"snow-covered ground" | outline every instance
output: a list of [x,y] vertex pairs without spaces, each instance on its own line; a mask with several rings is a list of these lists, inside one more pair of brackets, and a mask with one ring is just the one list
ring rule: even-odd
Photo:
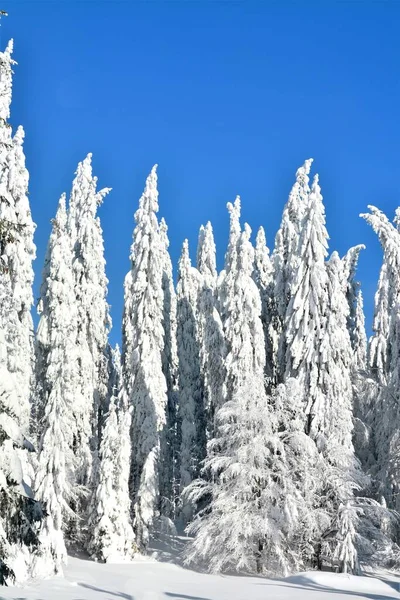
[[0,588],[0,600],[12,599],[17,600],[188,600],[337,600],[365,599],[374,600],[400,599],[399,585],[400,578],[389,574],[382,574],[379,578],[350,576],[327,573],[311,572],[300,574],[280,580],[252,577],[241,577],[218,575],[206,575],[182,568],[176,565],[148,559],[121,565],[99,564],[76,558],[71,558],[64,578],[58,577],[38,582],[22,588]]

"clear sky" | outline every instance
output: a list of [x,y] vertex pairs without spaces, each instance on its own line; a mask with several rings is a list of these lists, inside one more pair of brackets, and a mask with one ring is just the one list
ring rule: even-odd
[[263,224],[271,247],[296,170],[306,158],[313,156],[325,199],[330,246],[342,255],[350,246],[361,243],[368,245],[360,260],[359,277],[362,281],[369,327],[382,252],[374,234],[358,215],[372,202],[392,217],[400,201],[399,176],[400,154],[400,1],[353,2],[244,0],[240,2],[204,0],[161,1],[3,0],[1,7],[10,13],[0,27],[1,47],[13,36],[16,61],[11,124],[25,126],[32,212],[37,226],[36,297],[48,235],[60,193],[69,190],[77,163],[90,151],[100,185],[114,188],[100,210],[105,240],[110,303],[114,323],[112,341],[119,340],[123,297],[123,278],[129,267],[128,259],[135,211],[147,175],[154,163],[159,163],[160,214],[168,222],[174,268],[185,236],[189,238],[193,262],[199,225],[212,220],[221,268],[228,235],[226,202],[241,194],[243,219],[255,230]]

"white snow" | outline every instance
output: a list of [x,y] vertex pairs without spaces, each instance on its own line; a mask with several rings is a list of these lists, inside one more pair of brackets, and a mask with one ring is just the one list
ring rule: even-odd
[[102,564],[71,557],[64,578],[57,576],[28,585],[23,588],[11,587],[1,589],[1,600],[114,600],[271,600],[345,600],[360,599],[379,600],[400,599],[400,577],[383,573],[377,577],[361,577],[321,572],[306,572],[278,580],[255,577],[245,577],[201,574],[169,563],[157,562],[151,559],[137,560],[130,564]]

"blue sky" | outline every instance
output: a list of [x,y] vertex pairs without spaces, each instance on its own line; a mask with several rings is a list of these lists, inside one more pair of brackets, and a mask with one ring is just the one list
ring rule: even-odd
[[198,227],[210,219],[214,227],[221,268],[229,230],[226,202],[241,194],[244,220],[255,230],[263,224],[271,247],[296,170],[307,157],[314,157],[314,172],[318,172],[325,201],[331,249],[343,254],[352,244],[365,243],[367,247],[360,260],[359,277],[362,281],[369,327],[372,316],[373,300],[382,254],[374,233],[358,216],[372,202],[391,216],[400,201],[399,177],[400,151],[400,38],[400,2],[261,1],[165,0],[138,1],[4,0],[1,7],[10,12],[0,27],[1,46],[14,37],[16,61],[11,124],[25,126],[32,212],[37,226],[36,297],[50,225],[60,193],[69,190],[77,163],[90,151],[100,185],[114,188],[100,210],[105,240],[109,294],[114,324],[112,340],[119,340],[123,297],[122,282],[127,271],[134,213],[147,175],[154,163],[159,163],[160,213],[168,223],[174,267],[184,238],[188,236],[194,260]]

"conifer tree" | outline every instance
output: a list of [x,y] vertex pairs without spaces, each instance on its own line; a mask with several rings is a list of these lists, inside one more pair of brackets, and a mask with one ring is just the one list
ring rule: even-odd
[[276,381],[277,377],[274,352],[274,347],[277,341],[273,339],[275,330],[274,323],[274,307],[273,284],[273,266],[269,254],[269,250],[266,244],[265,230],[260,226],[256,237],[254,278],[260,292],[262,307],[262,311],[261,316],[264,330],[266,359],[266,376],[269,381]]
[[78,324],[77,307],[75,301],[72,267],[72,251],[67,228],[67,214],[64,194],[60,200],[48,245],[39,306],[40,319],[36,337],[37,365],[36,405],[41,407],[39,453],[35,484],[37,497],[42,501],[46,508],[46,515],[40,536],[42,548],[41,559],[37,561],[36,570],[40,573],[49,566],[54,568],[55,572],[61,572],[67,558],[64,536],[70,518],[76,518],[70,506],[72,501],[76,499],[76,482],[75,478],[76,460],[73,449],[79,434],[75,414],[78,380],[76,339]]
[[[250,242],[250,227],[246,224],[235,248],[229,247],[230,257],[235,256],[237,261],[227,261],[226,281],[232,275],[232,296],[224,295],[226,320],[225,332],[228,343],[227,369],[230,376],[231,395],[217,412],[215,436],[209,444],[202,480],[195,481],[185,491],[192,503],[200,503],[204,496],[211,498],[188,529],[196,536],[188,548],[187,561],[203,560],[211,571],[234,569],[252,572],[285,572],[296,563],[297,558],[291,547],[299,531],[299,523],[305,516],[303,501],[290,474],[290,465],[300,441],[289,434],[284,442],[279,433],[280,425],[287,420],[271,408],[275,403],[266,397],[264,382],[265,352],[261,319],[261,301],[257,287],[252,278],[254,265],[254,251]],[[237,228],[239,215],[238,211],[233,216],[233,231]],[[286,459],[285,443],[292,448]],[[285,403],[286,411],[290,403]]]
[[76,346],[78,354],[79,374],[78,387],[82,406],[75,406],[78,423],[78,437],[75,442],[75,452],[77,459],[77,467],[76,476],[78,484],[91,488],[95,486],[99,437],[99,430],[101,426],[101,415],[106,408],[108,371],[107,357],[108,353],[108,334],[111,324],[106,296],[108,283],[105,273],[105,264],[102,232],[97,210],[110,190],[108,187],[97,192],[97,178],[93,176],[91,163],[92,155],[88,154],[85,160],[79,163],[73,183],[69,204],[68,225],[73,254],[72,268],[74,280],[74,290],[78,315],[78,324]]
[[130,436],[131,416],[122,385],[119,348],[117,347],[112,354],[114,369],[113,391],[101,439],[99,456],[100,460],[99,468],[98,485],[92,497],[90,520],[90,532],[89,551],[94,558],[106,562],[119,562],[132,559],[136,551],[135,538],[130,522],[129,478],[130,452]]
[[163,270],[162,278],[163,300],[163,313],[164,347],[162,357],[164,375],[166,379],[168,400],[166,414],[166,425],[161,440],[160,492],[161,498],[161,511],[164,517],[174,520],[176,514],[176,508],[179,491],[178,457],[179,451],[177,440],[178,377],[177,334],[177,300],[174,285],[172,264],[168,249],[169,248],[168,229],[163,217],[159,225],[161,243]]
[[[346,295],[349,306],[348,325],[349,333],[354,355],[359,357],[358,354],[366,351],[366,347],[362,349],[358,347],[358,343],[364,343],[360,340],[360,336],[365,337],[361,332],[359,328],[356,332],[356,327],[360,328],[362,316],[360,312],[359,300],[360,284],[355,278],[359,257],[361,250],[365,249],[365,245],[359,245],[352,248],[348,251],[343,259],[346,291]],[[359,321],[356,323],[357,317]]]
[[369,367],[373,376],[379,383],[384,384],[387,380],[389,367],[388,354],[389,322],[390,324],[389,287],[389,280],[387,270],[386,262],[384,261],[381,268],[375,299],[374,317],[372,326],[373,334],[369,341],[368,358]]
[[146,547],[149,540],[150,530],[159,514],[160,502],[160,448],[162,434],[166,423],[167,385],[163,370],[164,332],[163,324],[164,312],[164,301],[162,279],[163,269],[165,265],[165,255],[157,219],[158,203],[157,176],[155,165],[147,179],[144,192],[139,202],[139,208],[135,214],[135,226],[131,251],[131,269],[125,279],[125,296],[123,326],[123,351],[122,355],[124,383],[129,399],[129,403],[133,408],[131,435],[132,449],[130,484],[131,497],[137,543],[141,547]]
[[[370,364],[378,385],[376,397],[371,409],[372,415],[371,419],[374,436],[374,447],[376,462],[374,473],[376,477],[377,494],[383,495],[389,508],[398,510],[399,506],[399,490],[398,445],[400,437],[399,421],[400,377],[399,363],[398,359],[400,344],[399,312],[400,282],[398,275],[400,268],[400,236],[397,226],[392,225],[386,216],[375,207],[369,206],[370,213],[360,215],[371,225],[378,236],[384,251],[384,264],[381,271],[377,294],[374,321],[375,333],[371,341],[370,356]],[[386,333],[386,341],[382,336]]]
[[[184,240],[181,256],[179,262],[179,271],[177,287],[177,333],[179,368],[179,391],[178,438],[180,442],[180,487],[181,491],[198,477],[200,464],[205,457],[206,435],[206,425],[201,368],[199,322],[197,309],[198,297],[201,280],[199,272],[191,266],[189,252],[188,241]],[[181,518],[184,524],[191,517],[191,507],[184,504],[181,511]]]
[[19,390],[18,399],[23,405],[23,410],[18,411],[19,424],[26,435],[29,429],[30,407],[30,387],[32,382],[34,358],[33,345],[33,327],[31,313],[33,298],[32,293],[33,273],[32,264],[36,250],[33,240],[35,226],[32,220],[28,197],[28,185],[29,175],[25,165],[25,159],[23,150],[24,132],[20,126],[13,137],[9,123],[12,86],[12,67],[15,63],[12,58],[13,42],[10,41],[5,51],[0,53],[0,221],[3,227],[9,231],[8,236],[3,236],[0,251],[4,283],[8,286],[11,301],[6,321],[0,324],[5,334],[8,345],[7,359],[9,372],[13,374]]
[[213,434],[215,413],[225,400],[226,393],[225,388],[225,380],[226,376],[225,363],[226,349],[222,322],[218,308],[217,286],[218,280],[216,265],[216,250],[211,222],[208,222],[206,226],[201,226],[199,232],[197,254],[197,266],[200,276],[200,287],[198,301],[198,327],[200,339],[200,357],[203,382],[204,407],[207,426],[207,439],[211,438]]
[[287,326],[286,320],[287,308],[291,301],[294,292],[293,287],[297,271],[300,265],[300,259],[298,255],[299,248],[298,241],[304,217],[308,208],[308,200],[310,192],[309,181],[309,175],[313,159],[309,159],[296,171],[296,180],[284,209],[280,227],[275,238],[275,246],[272,258],[274,270],[274,291],[273,295],[274,303],[271,318],[272,322],[270,334],[274,350],[277,371],[276,376],[279,381],[283,381],[285,376],[285,363],[287,336],[286,330]]

